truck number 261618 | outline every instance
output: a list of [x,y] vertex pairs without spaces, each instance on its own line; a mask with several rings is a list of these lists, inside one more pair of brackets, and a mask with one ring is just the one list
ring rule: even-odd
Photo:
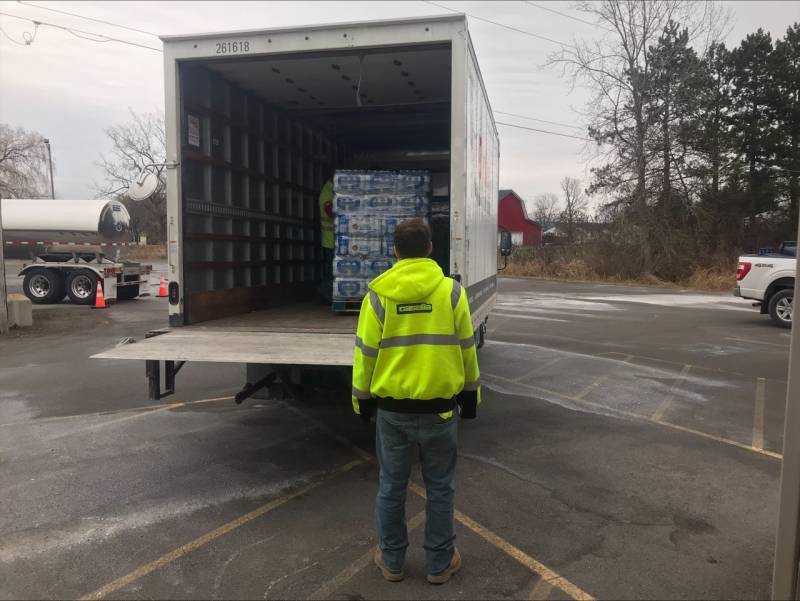
[[249,52],[250,48],[250,41],[225,41],[225,42],[216,42],[216,54],[225,54],[243,52]]

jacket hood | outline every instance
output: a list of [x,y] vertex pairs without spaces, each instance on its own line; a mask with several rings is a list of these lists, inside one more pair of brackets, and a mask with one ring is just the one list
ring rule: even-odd
[[401,302],[413,302],[421,300],[430,295],[445,277],[439,265],[433,260],[427,258],[401,259],[391,268],[370,282],[369,288],[379,295]]

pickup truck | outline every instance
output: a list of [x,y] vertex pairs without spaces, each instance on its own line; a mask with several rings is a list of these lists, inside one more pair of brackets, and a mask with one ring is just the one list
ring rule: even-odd
[[737,268],[737,285],[734,292],[735,296],[756,301],[753,306],[760,307],[761,314],[769,314],[776,325],[790,329],[792,321],[792,306],[796,269],[795,246],[781,245],[779,252],[768,252],[751,255],[744,255],[739,257]]

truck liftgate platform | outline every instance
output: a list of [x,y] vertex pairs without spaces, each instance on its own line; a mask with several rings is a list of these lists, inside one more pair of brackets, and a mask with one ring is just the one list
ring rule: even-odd
[[[199,324],[151,331],[143,340],[122,344],[92,356],[96,359],[111,359],[144,360],[150,398],[157,401],[175,392],[175,377],[186,362],[241,363],[251,365],[272,366],[277,374],[290,365],[352,367],[356,322],[356,315],[336,315],[327,307],[308,303],[254,312]],[[247,384],[241,391],[250,393],[236,401],[240,401],[270,382],[266,381],[257,388],[253,388],[258,382]],[[165,375],[162,389],[161,372]]]

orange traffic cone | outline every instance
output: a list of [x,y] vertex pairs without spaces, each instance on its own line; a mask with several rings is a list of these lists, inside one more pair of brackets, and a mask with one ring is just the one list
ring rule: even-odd
[[162,276],[161,275],[159,288],[157,298],[164,298],[168,296],[166,281],[166,277]]
[[102,284],[100,280],[98,280],[97,283],[96,295],[94,308],[97,309],[107,308],[104,296]]

